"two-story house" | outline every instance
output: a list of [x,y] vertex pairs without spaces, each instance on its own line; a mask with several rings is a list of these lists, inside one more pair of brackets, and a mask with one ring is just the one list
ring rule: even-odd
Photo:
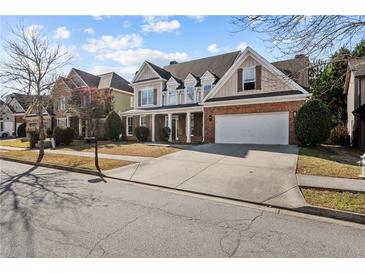
[[[117,112],[122,112],[132,108],[133,100],[133,89],[129,86],[129,82],[117,74],[113,72],[100,75],[94,75],[78,69],[72,68],[67,77],[59,77],[52,91],[52,96],[54,99],[54,103],[53,110],[55,114],[55,126],[64,127],[72,127],[80,137],[87,135],[89,126],[87,117],[83,117],[81,113],[72,109],[68,103],[71,97],[76,93],[85,90],[90,90],[93,94],[89,94],[82,97],[80,103],[80,107],[88,108],[92,108],[91,103],[91,96],[104,93],[109,94],[112,101],[112,109]],[[97,122],[100,123],[97,134],[103,137],[103,131],[105,119],[104,119],[108,113],[106,110],[102,118]]]
[[124,129],[123,133],[127,140],[135,140],[134,129],[139,126],[147,126],[150,130],[150,141],[160,141],[159,131],[162,127],[167,126],[172,130],[168,140],[172,142],[190,143],[197,142],[275,144],[295,144],[294,121],[297,111],[309,96],[307,91],[308,83],[308,58],[303,56],[273,64],[269,62],[248,46],[243,52],[238,51],[181,63],[173,62],[162,68],[145,60],[131,84],[134,90],[134,109],[122,113]]
[[[5,97],[5,102],[1,105],[0,112],[1,110],[0,128],[4,131],[9,132],[13,136],[18,136],[18,127],[25,123],[24,115],[30,104],[31,97],[30,97],[25,94],[15,93],[11,93]],[[23,135],[18,137],[24,137]]]
[[360,59],[352,60],[348,62],[348,66],[344,88],[344,92],[347,96],[347,113],[348,117],[347,126],[348,132],[350,136],[352,145],[356,147],[365,147],[365,57]]

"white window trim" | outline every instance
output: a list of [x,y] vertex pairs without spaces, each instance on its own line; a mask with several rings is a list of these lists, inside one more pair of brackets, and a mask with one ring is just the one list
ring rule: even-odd
[[[168,88],[167,93],[169,93],[169,96],[167,97],[168,99],[167,105],[170,105],[168,106],[173,105],[178,105],[178,93],[176,89],[172,88]],[[170,93],[175,93],[175,103],[173,104],[170,102],[170,95],[171,95]]]
[[[129,136],[133,136],[133,132],[131,134],[127,131],[129,131],[129,124],[128,119],[131,118],[132,118],[132,122],[133,120],[133,116],[127,116],[126,119],[126,135]],[[133,122],[132,125],[133,127]],[[133,130],[133,128],[131,129]]]
[[[242,91],[238,92],[240,93],[245,91],[249,91],[256,90],[256,66],[249,66],[251,67],[246,67],[242,68]],[[252,69],[254,73],[254,78],[253,82],[255,86],[255,88],[253,89],[246,90],[244,89],[245,81],[245,70],[249,70]],[[246,82],[249,83],[253,83],[251,82]]]
[[[141,95],[140,101],[141,103],[141,107],[143,107],[156,106],[153,104],[154,96],[154,90],[155,88],[151,86],[152,87],[145,87],[140,90],[141,91],[140,95]],[[147,91],[152,91],[152,103],[150,104],[143,104],[142,99],[142,93]]]

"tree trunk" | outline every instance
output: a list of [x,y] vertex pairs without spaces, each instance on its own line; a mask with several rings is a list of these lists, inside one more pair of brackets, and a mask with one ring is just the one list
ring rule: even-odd
[[38,118],[39,124],[38,122],[39,128],[39,140],[38,144],[39,148],[39,152],[37,160],[37,162],[41,162],[43,158],[44,154],[44,142],[45,138],[44,123],[42,107],[42,106],[41,102],[38,102],[37,105],[37,112]]

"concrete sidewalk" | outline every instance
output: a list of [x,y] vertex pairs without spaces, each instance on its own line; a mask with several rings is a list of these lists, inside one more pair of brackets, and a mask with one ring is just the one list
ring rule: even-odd
[[365,192],[365,180],[357,179],[351,179],[331,177],[306,175],[298,174],[297,175],[298,186],[309,187],[323,188],[352,191]]
[[0,146],[0,150],[15,151],[19,151],[28,150],[28,148],[13,147],[7,146]]

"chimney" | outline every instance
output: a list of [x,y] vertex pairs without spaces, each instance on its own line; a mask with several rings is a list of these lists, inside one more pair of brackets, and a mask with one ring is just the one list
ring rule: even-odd
[[174,60],[172,61],[170,61],[170,65],[178,64],[178,62]]

